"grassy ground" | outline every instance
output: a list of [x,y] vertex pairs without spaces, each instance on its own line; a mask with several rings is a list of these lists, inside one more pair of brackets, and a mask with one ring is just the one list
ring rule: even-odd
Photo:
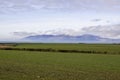
[[112,44],[41,44],[35,43],[37,44],[34,43],[32,44],[20,44],[17,46],[15,47],[20,48],[44,48],[42,49],[46,48],[44,49],[49,48],[50,48],[58,50],[60,49],[73,50],[78,50],[83,51],[81,50],[86,51],[98,51],[103,52],[114,53],[112,54],[116,53],[114,54],[120,54],[120,45]]
[[0,80],[120,80],[120,55],[112,55],[94,54],[82,54],[66,53],[68,54],[62,53],[58,53],[42,52],[38,52],[20,51],[8,51],[0,50]]

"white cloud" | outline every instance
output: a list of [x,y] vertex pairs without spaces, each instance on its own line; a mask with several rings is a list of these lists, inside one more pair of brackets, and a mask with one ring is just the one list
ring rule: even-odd
[[50,30],[44,31],[40,31],[40,34],[49,34],[56,35],[60,35],[64,34],[65,35],[69,35],[73,36],[80,35],[82,34],[82,30],[81,32],[79,28],[78,30],[72,29],[56,29],[54,30]]
[[13,32],[12,34],[16,36],[20,36],[25,37],[26,36],[37,35],[37,33],[29,32]]
[[20,37],[23,37],[37,35],[71,35],[72,36],[81,35],[80,32],[81,34],[80,30],[68,29],[52,29],[50,30],[46,30],[35,32],[26,32],[24,31],[12,32],[12,35]]
[[118,39],[119,38],[120,40],[120,24],[115,24],[117,25],[106,25],[102,26],[98,25],[100,26],[95,26],[85,27],[81,29],[66,29],[68,28],[64,29],[56,29],[46,30],[35,32],[20,32],[22,31],[18,32],[13,32],[12,34],[19,37],[23,37],[35,35],[62,35],[62,34],[66,35],[77,36],[85,34],[90,34],[100,36],[106,38]]
[[94,19],[90,21],[97,22],[99,22],[103,20],[101,19]]
[[83,30],[81,31],[85,31],[83,32],[86,33],[98,35],[103,37],[114,38],[120,38],[120,24],[115,24],[117,25],[112,25],[98,26],[93,26],[81,29]]
[[63,10],[78,10],[76,11],[83,10],[96,10],[111,11],[119,11],[120,9],[120,0],[0,0],[0,12],[6,13],[7,12],[18,12],[27,11],[34,10],[38,10],[42,9],[49,10],[53,9],[54,10],[58,9]]

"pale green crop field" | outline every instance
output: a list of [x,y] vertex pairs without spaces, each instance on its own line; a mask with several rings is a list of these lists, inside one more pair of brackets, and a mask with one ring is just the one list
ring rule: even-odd
[[50,52],[39,52],[21,51],[13,51],[15,50],[10,51],[0,50],[0,80],[120,80],[120,55],[116,55],[100,54],[92,54],[74,53],[62,53],[54,52],[56,53]]
[[102,52],[106,52],[105,51],[109,53],[118,54],[120,54],[120,45],[116,44],[56,44],[58,43],[54,44],[56,43],[52,44],[53,43],[49,44],[51,43],[47,44],[45,44],[41,43],[43,44],[38,43],[34,43],[28,44],[30,43],[26,44],[28,43],[24,44],[19,44],[15,47],[20,48],[40,48],[44,49],[49,48],[59,50],[59,49],[70,50],[78,50],[83,51],[81,50],[86,51],[95,51],[100,52],[98,51]]

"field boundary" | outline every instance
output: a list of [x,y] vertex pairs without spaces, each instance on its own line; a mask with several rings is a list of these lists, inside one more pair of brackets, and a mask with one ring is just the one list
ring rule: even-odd
[[0,50],[11,50],[24,51],[33,51],[46,52],[56,52],[69,53],[82,53],[95,54],[120,54],[120,52],[118,53],[112,53],[105,51],[89,51],[85,50],[87,51],[83,50],[68,50],[58,49],[60,50],[50,48],[44,49],[38,48],[40,49],[32,48],[0,48]]

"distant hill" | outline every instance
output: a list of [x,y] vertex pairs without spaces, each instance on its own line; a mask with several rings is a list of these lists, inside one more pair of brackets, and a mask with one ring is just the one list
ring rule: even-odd
[[120,39],[115,39],[103,38],[99,36],[92,35],[88,34],[84,34],[84,35],[77,36],[63,35],[41,35],[29,36],[22,39],[24,41],[40,42],[52,42],[55,43],[53,42],[66,43],[120,43]]

